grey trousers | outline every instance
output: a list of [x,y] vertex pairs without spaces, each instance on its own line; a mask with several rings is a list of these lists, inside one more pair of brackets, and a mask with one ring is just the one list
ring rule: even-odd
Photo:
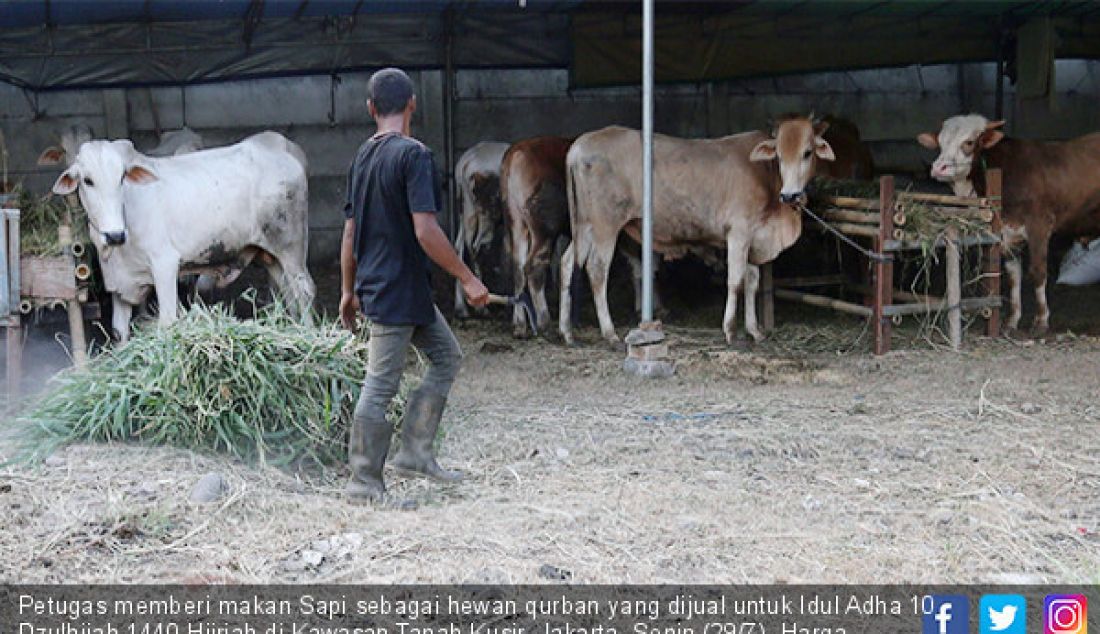
[[457,340],[440,311],[435,307],[435,321],[427,326],[371,324],[368,346],[368,370],[354,414],[357,422],[372,425],[386,425],[385,415],[392,400],[397,393],[405,367],[408,349],[411,344],[427,357],[429,365],[418,390],[443,397],[447,396],[461,365],[463,354]]

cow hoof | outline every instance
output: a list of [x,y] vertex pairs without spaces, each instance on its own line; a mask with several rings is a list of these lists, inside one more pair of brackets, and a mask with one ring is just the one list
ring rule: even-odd
[[561,340],[564,346],[571,347],[578,347],[576,342],[572,335],[563,335]]
[[752,347],[752,343],[748,338],[741,336],[737,337],[727,338],[727,342],[730,348],[739,351],[749,351]]
[[1048,334],[1049,330],[1049,325],[1044,323],[1036,323],[1031,327],[1030,332],[1031,337],[1035,339],[1040,339],[1044,337]]
[[625,352],[626,346],[622,341],[615,337],[614,339],[610,338],[605,338],[605,340],[612,351],[619,352]]

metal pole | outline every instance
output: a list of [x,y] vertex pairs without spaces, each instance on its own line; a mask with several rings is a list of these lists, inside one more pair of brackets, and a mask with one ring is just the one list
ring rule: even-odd
[[454,176],[455,157],[454,110],[455,77],[453,39],[453,11],[449,6],[445,13],[445,61],[443,81],[444,101],[444,148],[446,168],[445,179],[447,219],[447,231],[452,244],[456,238],[460,221],[457,217],[457,207],[455,203],[457,194]]
[[643,0],[643,62],[642,66],[643,78],[642,102],[643,110],[643,191],[642,258],[643,269],[642,282],[642,322],[649,322],[653,320],[653,207],[653,97],[654,53],[653,49],[654,13],[654,0]]

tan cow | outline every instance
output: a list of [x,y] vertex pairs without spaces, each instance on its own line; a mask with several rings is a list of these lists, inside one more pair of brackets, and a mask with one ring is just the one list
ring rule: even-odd
[[1005,268],[1010,288],[1010,312],[1005,326],[1009,331],[1017,328],[1021,315],[1022,267],[1012,249],[1027,240],[1029,256],[1029,274],[1034,285],[1038,311],[1033,324],[1034,335],[1045,334],[1049,325],[1049,310],[1046,295],[1048,245],[1053,232],[1075,236],[1100,234],[1100,132],[1066,141],[1050,142],[1009,138],[1001,130],[1005,121],[989,121],[980,114],[954,116],[946,120],[937,134],[921,133],[917,140],[926,147],[941,151],[931,167],[931,177],[950,184],[958,196],[985,195],[985,169],[1000,168],[1003,174],[1003,237],[1008,257]]
[[[746,301],[745,330],[760,340],[753,299],[759,274],[754,265],[769,262],[798,238],[801,230],[800,212],[791,205],[805,199],[805,187],[815,173],[818,160],[834,160],[832,149],[821,136],[825,126],[804,117],[781,121],[773,137],[761,132],[750,132],[714,139],[682,139],[660,135],[654,136],[654,250],[671,257],[726,248],[728,291],[723,330],[729,343],[734,341],[737,294],[745,285]],[[641,136],[638,131],[615,126],[585,134],[576,141],[568,154],[569,196],[573,241],[562,257],[562,296],[559,328],[567,343],[572,343],[570,283],[575,267],[588,271],[603,337],[615,345],[618,341],[607,303],[606,286],[611,256],[621,230],[637,241],[641,230],[642,181]]]

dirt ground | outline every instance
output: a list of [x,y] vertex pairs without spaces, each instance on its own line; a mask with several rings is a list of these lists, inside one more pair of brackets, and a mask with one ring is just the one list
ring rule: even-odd
[[[291,582],[539,582],[567,578],[574,582],[1096,582],[1100,575],[1100,406],[1097,402],[1100,338],[1064,334],[1036,344],[971,337],[963,354],[916,345],[878,359],[867,354],[857,321],[830,318],[821,323],[785,322],[770,342],[748,352],[728,348],[716,327],[669,328],[679,372],[670,380],[639,380],[620,371],[623,355],[600,344],[594,328],[580,330],[581,348],[510,339],[504,321],[473,320],[456,328],[468,358],[447,412],[440,461],[466,471],[467,481],[447,487],[389,475],[393,493],[419,501],[417,511],[379,510],[350,503],[341,496],[344,473],[305,476],[178,450],[132,446],[72,446],[53,455],[42,466],[0,468],[0,582],[286,581]],[[210,471],[222,474],[230,487],[222,498],[206,505],[189,502],[192,485]]]

